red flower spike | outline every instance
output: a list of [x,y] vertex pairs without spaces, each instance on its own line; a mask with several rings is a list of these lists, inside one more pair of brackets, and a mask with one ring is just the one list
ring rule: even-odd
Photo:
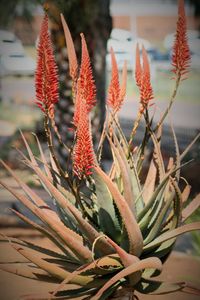
[[78,88],[80,92],[81,96],[86,102],[87,112],[90,112],[96,103],[96,87],[94,82],[90,60],[88,51],[85,39],[83,34],[81,33],[82,53],[81,63],[78,84]]
[[81,98],[80,87],[79,89],[80,85],[79,82],[80,78],[78,81],[77,87],[78,86],[76,93],[75,106],[74,111],[73,122],[76,127],[78,126],[79,118],[80,116],[81,102],[83,99]]
[[58,94],[58,79],[57,68],[53,52],[53,48],[48,30],[48,16],[45,14],[42,24],[39,37],[39,41],[37,51],[38,58],[37,61],[37,65],[35,74],[36,104],[40,107],[42,111],[47,111],[50,118],[54,118],[54,104],[58,102],[59,95]]
[[87,176],[93,173],[92,172],[91,170],[94,164],[94,153],[92,141],[91,131],[89,117],[87,110],[87,106],[85,101],[83,100],[85,99],[80,99],[80,103],[79,120],[77,128],[76,137],[77,138],[76,143],[74,148],[73,159],[73,171],[75,175],[79,177],[80,180],[84,175]]
[[141,86],[142,74],[142,70],[140,60],[140,54],[139,45],[137,42],[136,49],[136,53],[135,68],[135,76],[136,84],[139,88]]
[[190,51],[187,38],[187,33],[186,18],[184,6],[184,2],[183,0],[179,0],[178,5],[178,17],[177,26],[174,44],[173,46],[172,63],[173,68],[172,70],[175,74],[179,76],[183,76],[188,73],[188,69],[190,64]]
[[114,52],[112,48],[111,48],[110,52],[111,54],[112,70],[111,79],[108,91],[108,95],[107,102],[108,106],[112,108],[114,111],[118,110],[119,103],[118,103],[120,91],[119,80],[118,69],[116,60]]
[[115,110],[119,111],[123,103],[126,93],[127,77],[127,62],[125,61],[123,66],[122,75],[122,81],[120,89],[120,92],[118,100],[117,109]]
[[143,45],[142,50],[143,68],[141,81],[140,88],[140,101],[144,109],[145,108],[146,108],[149,102],[149,101],[153,99],[153,90],[151,85],[150,76],[150,70],[148,58],[147,53]]

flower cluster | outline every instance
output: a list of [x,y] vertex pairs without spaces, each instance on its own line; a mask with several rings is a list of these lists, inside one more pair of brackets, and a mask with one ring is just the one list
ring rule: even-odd
[[91,174],[91,169],[94,164],[94,153],[91,133],[91,129],[90,118],[89,114],[96,102],[96,89],[92,73],[91,65],[88,51],[85,39],[83,34],[81,34],[82,50],[82,54],[81,63],[78,81],[77,80],[76,95],[75,108],[73,121],[76,128],[76,142],[73,153],[73,169],[75,174],[80,178],[84,175],[88,175]]
[[135,70],[135,74],[136,84],[138,85],[140,92],[140,102],[142,106],[142,110],[143,110],[148,106],[149,102],[149,101],[153,99],[153,90],[151,85],[150,74],[150,70],[149,63],[146,50],[145,49],[143,45],[142,50],[142,54],[143,66],[141,66],[140,58],[140,54],[139,45],[137,45],[136,50],[136,57]]
[[58,79],[57,68],[53,52],[53,48],[48,30],[48,19],[47,15],[45,15],[42,23],[37,50],[38,58],[37,62],[37,66],[35,76],[36,99],[36,103],[42,110],[42,111],[46,112],[50,118],[54,119],[54,104],[58,102],[59,95],[58,94]]
[[183,76],[188,73],[188,69],[190,61],[190,51],[187,38],[187,33],[186,18],[184,6],[184,2],[183,0],[179,0],[178,13],[178,17],[176,33],[173,49],[172,60],[173,72],[180,77]]

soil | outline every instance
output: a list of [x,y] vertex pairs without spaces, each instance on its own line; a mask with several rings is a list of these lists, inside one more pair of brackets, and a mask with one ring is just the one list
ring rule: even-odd
[[[197,257],[191,256],[178,252],[172,252],[171,256],[165,264],[162,273],[159,277],[166,280],[171,281],[175,280],[180,282],[181,281],[187,280],[192,286],[196,287],[200,287],[200,259]],[[23,295],[35,293],[44,293],[53,288],[55,286],[52,284],[42,283],[16,276],[17,275],[10,274],[4,271],[0,271],[0,300],[18,300]],[[46,239],[42,238],[36,234],[34,234],[34,231],[20,228],[20,229],[11,230],[1,231],[4,234],[10,234],[18,236],[20,232],[20,237],[26,239],[31,237],[31,241],[35,243],[39,244],[52,249],[52,245]],[[198,300],[200,296],[179,292],[171,294],[159,296],[151,295],[144,295],[138,294],[139,300],[167,300],[171,299],[176,300]],[[7,260],[11,261],[15,261],[18,259],[22,260],[22,257],[8,244],[4,244],[2,248],[1,244],[0,260],[1,262]]]

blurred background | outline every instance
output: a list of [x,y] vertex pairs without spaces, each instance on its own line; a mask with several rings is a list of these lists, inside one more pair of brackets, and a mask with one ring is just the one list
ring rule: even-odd
[[[71,31],[79,59],[80,59],[80,35],[82,31],[85,35],[94,69],[94,74],[97,87],[98,106],[93,117],[93,130],[98,141],[99,130],[102,126],[105,115],[105,101],[111,68],[110,47],[114,49],[120,73],[125,59],[127,61],[128,73],[127,93],[125,102],[120,113],[120,120],[125,133],[129,134],[136,116],[139,102],[139,93],[134,81],[135,44],[144,45],[148,53],[151,66],[151,77],[155,98],[151,109],[155,114],[155,121],[159,119],[160,115],[167,105],[174,85],[171,70],[171,52],[177,20],[177,0],[95,0],[62,0],[56,1],[50,0],[46,1],[49,6],[50,29],[59,71],[60,85],[60,99],[56,109],[56,119],[57,125],[65,142],[70,144],[72,140],[72,134],[68,129],[71,123],[73,111],[71,95],[71,82],[68,72],[68,63],[64,37],[59,15],[63,13]],[[36,49],[39,32],[43,16],[43,1],[13,0],[0,0],[0,156],[23,178],[36,189],[39,188],[29,172],[23,168],[13,147],[23,148],[19,135],[18,128],[23,130],[35,153],[34,138],[30,132],[35,131],[43,140],[42,121],[41,111],[35,106],[34,75],[36,64]],[[162,150],[166,160],[175,153],[170,126],[171,120],[176,132],[181,152],[186,147],[199,131],[200,119],[200,0],[187,0],[185,4],[187,19],[188,37],[191,53],[191,69],[187,80],[182,82],[170,116],[165,121],[163,131]],[[4,190],[0,188],[0,225],[4,231],[14,227],[23,226],[6,208],[20,205]],[[200,180],[199,172],[200,168],[199,142],[197,142],[186,159],[194,158],[196,160],[185,168],[182,174],[192,186],[192,196],[199,192]],[[177,249],[185,252],[200,253],[200,239],[198,235],[189,236],[177,243]],[[55,140],[55,145],[62,161],[66,163],[66,153]],[[144,131],[144,125],[142,121],[135,140],[135,146],[139,143]],[[3,169],[0,169],[0,176],[6,179],[12,186],[16,185]],[[105,149],[104,158],[108,162],[109,156]]]

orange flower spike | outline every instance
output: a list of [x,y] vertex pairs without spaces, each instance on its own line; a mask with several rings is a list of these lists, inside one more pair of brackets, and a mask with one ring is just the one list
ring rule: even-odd
[[181,77],[188,73],[188,69],[190,64],[190,51],[187,38],[187,33],[186,18],[184,6],[184,2],[183,0],[179,0],[178,5],[178,17],[177,26],[174,44],[173,46],[172,61],[173,70],[172,71],[177,75]]
[[118,110],[119,103],[118,102],[120,92],[119,79],[118,69],[116,60],[114,52],[112,48],[111,48],[110,52],[111,54],[112,70],[111,79],[108,91],[108,96],[107,103],[109,107],[116,111],[117,110]]
[[117,112],[120,109],[123,103],[126,93],[127,77],[127,62],[125,61],[123,66],[122,75],[122,81],[120,89],[119,100],[118,98],[118,103]]
[[58,77],[57,68],[53,51],[52,43],[50,37],[48,30],[48,17],[49,16],[45,15],[43,20],[39,37],[39,41],[37,49],[37,54],[38,56],[35,77],[36,99],[36,103],[43,111],[47,111],[49,117],[54,118],[54,104],[58,102],[59,95],[58,94]]
[[140,101],[144,109],[145,108],[146,108],[149,102],[149,101],[153,99],[153,90],[151,85],[150,76],[150,70],[148,58],[147,53],[143,45],[142,49],[143,67],[142,77],[141,81],[140,92]]
[[140,54],[139,45],[137,42],[136,48],[136,52],[135,67],[135,76],[136,84],[139,88],[141,85],[142,75],[142,71],[140,59]]
[[75,49],[74,44],[72,39],[71,34],[66,22],[62,13],[61,14],[61,20],[64,31],[65,38],[67,47],[69,63],[69,72],[71,77],[73,81],[76,81],[78,72],[78,64]]
[[94,153],[92,139],[91,133],[90,122],[86,104],[83,99],[81,99],[80,104],[81,104],[79,117],[79,121],[77,129],[76,138],[76,143],[74,148],[73,159],[73,170],[75,175],[79,177],[80,180],[85,174],[85,176],[89,176],[93,172],[91,170],[94,165]]
[[92,69],[88,51],[84,35],[81,33],[82,53],[80,71],[78,83],[80,91],[82,98],[86,101],[87,111],[88,112],[90,112],[96,103],[96,88],[93,77],[92,73]]

